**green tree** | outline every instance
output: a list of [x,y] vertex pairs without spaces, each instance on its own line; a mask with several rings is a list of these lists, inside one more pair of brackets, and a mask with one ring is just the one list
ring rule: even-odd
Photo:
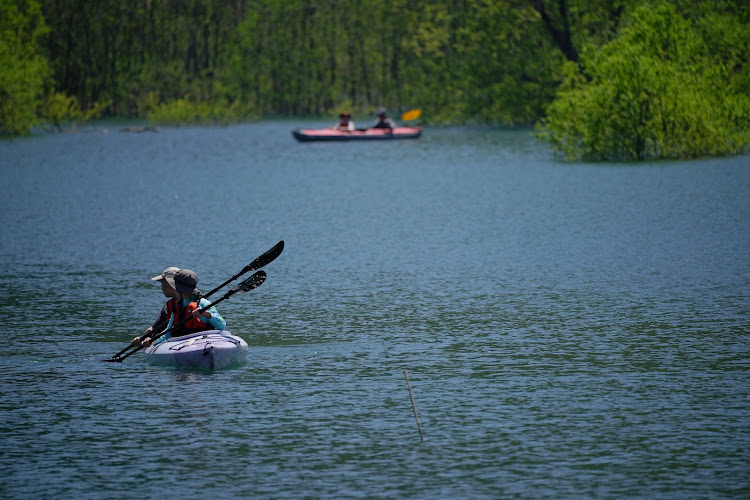
[[[710,50],[700,31],[678,13],[673,5],[662,5],[656,8],[643,7],[636,10],[631,21],[620,36],[597,51],[583,54],[581,60],[585,75],[572,65],[567,68],[568,76],[541,127],[541,136],[547,139],[555,149],[572,158],[619,160],[654,158],[688,158],[742,153],[750,142],[750,97],[741,91],[741,83],[733,84],[732,76],[720,54]],[[725,41],[733,48],[726,51],[733,54],[750,43],[747,38]]]
[[404,77],[408,63],[403,47],[413,13],[405,0],[334,0],[326,3],[310,0],[258,0],[235,31],[226,65],[218,74],[223,90],[232,98],[247,101],[252,108],[263,114],[305,115],[338,112],[342,106],[361,111],[381,105],[398,108],[408,97],[409,79]]
[[47,31],[39,3],[29,0],[0,0],[0,69],[0,133],[16,135],[29,133],[32,126],[38,123],[38,108],[44,103],[44,89],[45,81],[49,73],[47,61],[41,52],[41,38]]
[[[384,105],[394,114],[418,107],[423,110],[422,122],[531,124],[543,116],[561,88],[561,99],[549,110],[547,135],[560,149],[579,156],[610,157],[680,156],[721,151],[743,143],[746,125],[745,102],[750,90],[747,50],[750,4],[733,0],[440,0],[429,2],[416,0],[151,0],[142,2],[58,0],[39,0],[51,35],[43,37],[16,34],[16,24],[42,25],[35,2],[2,0],[3,58],[13,60],[2,67],[2,88],[35,98],[38,104],[26,107],[24,122],[35,121],[40,111],[57,126],[94,116],[145,117],[159,123],[189,122],[214,123],[273,115],[293,116],[335,114],[345,107],[361,117]],[[38,54],[45,54],[53,73],[48,96],[41,96],[38,89],[49,71],[33,69]],[[0,100],[6,109],[34,98]],[[653,5],[634,16],[633,11],[640,5]],[[31,49],[15,50],[17,44],[34,45]],[[34,85],[15,75],[38,79]],[[724,134],[724,147],[715,132]]]
[[247,1],[204,0],[128,2],[105,0],[94,2],[81,2],[77,0],[43,0],[46,19],[54,34],[48,38],[47,49],[54,72],[56,87],[66,94],[76,98],[84,110],[103,102],[107,116],[145,116],[147,97],[153,93],[161,104],[176,99],[201,102],[214,99],[216,91],[213,85],[217,71],[224,64],[224,54],[229,48],[230,35],[245,15]]
[[532,124],[543,114],[545,108],[551,101],[561,78],[560,69],[564,59],[562,53],[557,50],[533,10],[523,3],[501,2],[475,0],[468,3],[473,11],[463,10],[455,50],[461,56],[456,58],[459,64],[455,76],[461,87],[461,95],[466,96],[465,116],[473,121],[481,123]]

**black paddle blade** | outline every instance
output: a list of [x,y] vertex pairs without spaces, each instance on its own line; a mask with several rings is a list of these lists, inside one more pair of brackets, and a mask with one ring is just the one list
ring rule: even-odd
[[284,246],[284,241],[282,240],[269,250],[254,260],[246,266],[237,274],[233,276],[229,279],[209,292],[204,294],[204,298],[207,298],[222,288],[246,273],[250,271],[257,270],[273,261],[282,253]]
[[128,346],[110,358],[102,360],[102,361],[107,362],[122,362],[122,355],[127,351],[134,347],[133,345],[128,345]]
[[245,280],[236,286],[230,291],[231,293],[242,292],[247,292],[252,290],[260,286],[266,279],[266,275],[265,271],[261,270],[252,275],[251,277]]
[[[261,285],[265,281],[267,276],[265,272],[261,270],[256,273],[247,280],[240,283],[240,288],[245,292],[251,291]],[[283,247],[283,241],[282,244]]]
[[257,258],[248,265],[242,272],[246,272],[260,269],[260,268],[264,267],[277,258],[282,252],[284,248],[284,241],[282,240],[269,250]]

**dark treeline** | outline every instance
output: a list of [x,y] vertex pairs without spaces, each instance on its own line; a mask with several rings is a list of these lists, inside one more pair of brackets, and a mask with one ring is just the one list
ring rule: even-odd
[[[411,0],[156,0],[87,2],[79,0],[0,0],[0,66],[7,68],[0,80],[0,97],[13,95],[13,104],[0,104],[0,129],[12,134],[25,133],[39,121],[60,125],[93,116],[141,118],[157,121],[231,121],[268,116],[316,116],[334,114],[344,108],[362,116],[383,105],[395,113],[418,107],[427,123],[541,124],[552,144],[571,156],[598,156],[590,151],[576,151],[582,132],[575,127],[571,145],[555,130],[564,120],[558,113],[560,92],[595,84],[600,76],[592,64],[605,64],[596,58],[636,23],[642,23],[646,12],[685,20],[672,35],[684,37],[684,29],[708,38],[720,36],[722,40],[684,56],[724,70],[731,85],[720,92],[750,95],[747,54],[750,8],[743,2],[728,0],[679,0],[650,2],[642,0],[451,0],[428,2]],[[656,20],[653,29],[670,31],[673,27]],[[654,50],[653,57],[674,57]],[[716,28],[729,23],[731,30]],[[637,47],[637,35],[629,47]],[[669,13],[658,10],[668,5]]]
[[198,99],[210,99],[214,94],[213,86],[218,68],[225,64],[235,29],[245,16],[247,2],[180,0],[155,0],[133,1],[103,0],[88,2],[77,0],[42,0],[44,16],[50,31],[45,43],[57,88],[77,98],[84,109],[97,102],[107,103],[104,108],[105,115],[134,117],[142,115],[147,94],[152,93],[166,101],[191,94]]
[[159,104],[181,98],[232,103],[252,115],[319,115],[344,106],[360,112],[382,104],[399,109],[420,106],[432,111],[429,116],[438,121],[462,121],[470,117],[482,121],[534,123],[554,95],[563,55],[534,6],[541,2],[488,2],[475,0],[436,2],[405,0],[238,0],[155,0],[139,2],[59,0],[42,1],[44,18],[51,31],[44,41],[57,89],[75,97],[84,109],[102,102],[106,116],[142,116],[155,97]]

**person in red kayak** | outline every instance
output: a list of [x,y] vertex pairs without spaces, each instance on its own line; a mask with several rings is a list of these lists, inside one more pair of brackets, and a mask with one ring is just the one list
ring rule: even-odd
[[377,129],[380,128],[392,130],[395,126],[394,121],[386,115],[386,109],[381,107],[377,112],[377,120],[372,127]]
[[351,114],[347,111],[343,111],[340,115],[340,120],[337,125],[333,127],[334,130],[345,131],[354,131],[355,127],[354,123],[351,119]]

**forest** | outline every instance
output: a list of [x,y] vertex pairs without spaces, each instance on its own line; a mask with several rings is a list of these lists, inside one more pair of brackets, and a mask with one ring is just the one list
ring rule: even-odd
[[656,158],[687,158],[747,154],[750,146],[750,2],[734,0],[345,0],[103,0],[0,0],[0,134],[13,137],[41,130],[62,130],[96,118],[140,120],[153,124],[221,124],[278,117],[333,117],[346,108],[356,117],[371,117],[374,109],[384,105],[393,117],[412,108],[422,109],[421,124],[531,126],[561,157],[589,160],[640,160]]

